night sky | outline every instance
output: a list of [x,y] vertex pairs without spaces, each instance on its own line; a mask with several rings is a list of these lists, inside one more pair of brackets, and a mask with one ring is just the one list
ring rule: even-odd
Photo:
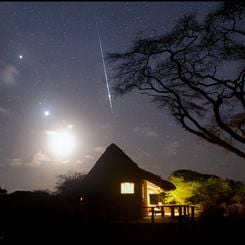
[[[88,172],[108,145],[115,143],[141,167],[165,178],[175,170],[184,168],[238,180],[245,180],[245,167],[244,160],[216,146],[209,144],[185,131],[174,123],[165,111],[161,111],[151,104],[148,97],[137,92],[121,97],[112,96],[113,114],[110,108],[96,25],[97,20],[104,53],[125,51],[132,43],[136,35],[142,31],[148,34],[169,32],[177,19],[186,13],[197,13],[200,20],[208,12],[215,9],[220,3],[204,2],[154,2],[86,2],[63,3],[55,2],[32,3],[2,2],[0,6],[0,106],[0,186],[11,192],[17,190],[53,189],[58,175],[73,171]],[[60,130],[65,130],[74,136],[75,148],[71,154],[63,156],[50,151],[51,136]],[[112,83],[113,70],[106,62],[109,87]]]

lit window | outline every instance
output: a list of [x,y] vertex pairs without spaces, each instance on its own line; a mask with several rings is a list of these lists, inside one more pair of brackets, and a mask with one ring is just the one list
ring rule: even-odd
[[125,183],[121,183],[121,194],[134,194],[134,183],[130,182],[123,182]]

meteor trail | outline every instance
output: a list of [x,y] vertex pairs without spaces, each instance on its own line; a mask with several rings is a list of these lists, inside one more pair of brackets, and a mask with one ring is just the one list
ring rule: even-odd
[[96,20],[96,25],[98,36],[100,48],[102,60],[104,72],[106,83],[107,90],[109,102],[110,104],[111,111],[113,114],[113,110],[111,96],[110,89],[108,81],[107,73],[104,59],[104,56],[102,44],[99,30],[97,21]]

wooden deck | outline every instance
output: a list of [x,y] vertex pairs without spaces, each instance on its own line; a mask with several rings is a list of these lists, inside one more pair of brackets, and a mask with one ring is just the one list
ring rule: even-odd
[[160,223],[168,221],[169,222],[173,222],[187,220],[194,221],[195,216],[195,206],[191,205],[157,205],[153,206],[150,206],[144,207],[143,211],[145,215],[143,216],[146,216],[142,219],[148,221],[149,219],[151,223]]
[[128,219],[126,215],[123,219],[115,220],[113,220],[113,222],[118,223],[133,223],[152,224],[157,223],[155,224],[166,223],[171,223],[186,222],[191,223],[195,222],[196,219],[197,221],[198,215],[197,209],[195,206],[191,205],[156,205],[152,206],[149,206],[143,207],[142,214],[143,212],[142,218],[136,219]]

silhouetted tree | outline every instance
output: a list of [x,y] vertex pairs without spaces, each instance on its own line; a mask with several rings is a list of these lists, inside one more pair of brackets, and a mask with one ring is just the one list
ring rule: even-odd
[[6,189],[2,189],[0,186],[0,195],[3,194],[7,194],[7,190]]
[[200,137],[211,143],[218,145],[245,159],[244,145],[245,141],[245,98],[244,87],[245,69],[244,65],[245,53],[245,25],[244,21],[245,7],[244,2],[224,2],[217,10],[211,13],[201,22],[193,15],[187,15],[180,19],[170,33],[153,37],[137,37],[132,47],[127,52],[108,54],[107,60],[111,63],[115,70],[114,89],[117,95],[124,94],[136,89],[149,96],[161,108],[167,108],[173,118],[187,131]]
[[76,172],[69,172],[68,174],[60,175],[58,176],[58,180],[56,184],[56,189],[58,194],[68,196],[79,197],[81,191],[82,183],[83,178],[86,176],[84,173]]

